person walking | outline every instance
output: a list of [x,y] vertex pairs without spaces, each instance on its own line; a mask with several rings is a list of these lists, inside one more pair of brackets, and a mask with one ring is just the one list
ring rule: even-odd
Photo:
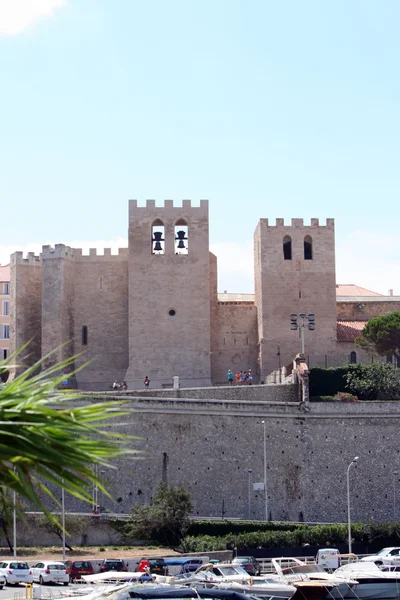
[[251,368],[250,370],[249,368],[248,373],[247,379],[248,385],[252,385],[252,382],[253,378]]
[[228,380],[228,385],[232,385],[233,383],[233,374],[231,370],[229,368],[227,376]]
[[236,371],[235,376],[237,386],[238,385],[240,384],[240,371]]
[[148,376],[145,376],[144,381],[145,390],[146,389],[150,388],[149,387],[150,381]]

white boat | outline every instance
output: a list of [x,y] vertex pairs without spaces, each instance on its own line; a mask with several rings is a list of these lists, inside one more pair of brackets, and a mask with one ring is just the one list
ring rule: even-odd
[[324,596],[327,598],[342,599],[346,597],[349,592],[359,582],[349,574],[338,577],[333,574],[326,571],[319,564],[308,564],[296,558],[292,557],[284,558],[272,558],[272,564],[277,575],[294,585],[299,585],[301,582],[303,589],[307,581],[314,584],[319,583],[322,587],[326,585]]
[[346,592],[344,599],[377,600],[398,600],[400,597],[400,573],[385,571],[381,571],[377,565],[372,562],[359,562],[351,563],[342,566],[335,571],[334,575],[339,578],[344,578],[349,576],[355,579],[358,583]]
[[236,582],[222,582],[217,584],[218,589],[235,590],[247,595],[265,600],[290,600],[297,590],[295,586],[276,581],[275,579],[266,577],[256,577],[251,579],[250,579],[248,584],[243,584]]

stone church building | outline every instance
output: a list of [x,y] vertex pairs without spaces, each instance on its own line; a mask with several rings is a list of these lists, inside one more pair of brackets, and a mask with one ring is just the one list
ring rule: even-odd
[[[59,244],[54,247],[43,246],[41,255],[14,253],[11,258],[10,288],[11,292],[10,334],[13,351],[31,340],[24,364],[30,364],[57,348],[54,359],[76,354],[76,368],[88,362],[86,367],[77,373],[74,383],[81,389],[108,390],[114,380],[126,381],[129,389],[142,388],[145,375],[150,378],[152,388],[171,387],[173,376],[179,375],[181,387],[194,387],[225,383],[228,369],[234,371],[252,369],[255,382],[265,381],[271,372],[290,363],[301,348],[300,332],[304,332],[304,348],[308,364],[326,366],[368,360],[354,346],[354,340],[369,318],[400,309],[400,297],[383,296],[353,285],[336,285],[334,221],[329,218],[323,226],[316,218],[306,225],[302,219],[293,219],[289,226],[280,218],[273,224],[261,218],[254,233],[254,274],[255,294],[217,294],[217,257],[209,251],[208,201],[202,199],[197,207],[185,199],[180,207],[167,200],[161,208],[149,199],[143,208],[134,200],[129,200],[129,247],[113,255],[108,248],[101,255],[94,249],[86,256],[78,249]],[[292,330],[293,322],[306,327]]]

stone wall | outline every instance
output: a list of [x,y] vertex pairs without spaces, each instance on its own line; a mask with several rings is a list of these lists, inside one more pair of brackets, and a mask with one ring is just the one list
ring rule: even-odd
[[215,321],[213,323],[212,328],[215,333],[216,339],[212,354],[213,380],[215,384],[227,383],[227,372],[230,368],[234,374],[237,371],[251,369],[254,375],[254,381],[257,381],[257,310],[253,303],[239,302],[235,303],[225,302],[218,302]]
[[379,297],[367,297],[364,302],[360,297],[356,300],[337,298],[337,316],[338,320],[361,320],[361,321],[370,319],[379,316],[383,316],[396,311],[400,311],[400,298],[396,297],[381,299]]
[[30,341],[29,346],[21,357],[25,366],[30,366],[41,358],[41,329],[42,307],[42,270],[40,257],[36,256],[32,253],[28,253],[28,257],[24,259],[21,251],[11,255],[10,272],[10,353],[14,352]]
[[[77,367],[88,361],[90,365],[77,374],[77,382],[80,389],[108,390],[115,380],[123,381],[128,365],[128,256],[123,253],[115,256],[82,256],[75,261],[75,316],[73,337],[75,342],[75,354],[83,353],[77,360]],[[83,344],[83,327],[87,328],[87,344]]]
[[[353,520],[387,520],[393,517],[393,471],[400,456],[397,443],[400,412],[400,403],[311,403],[308,410],[295,402],[252,402],[236,400],[212,400],[137,398],[125,405],[128,415],[120,426],[115,426],[114,430],[138,436],[131,445],[141,452],[139,461],[132,456],[116,461],[115,467],[101,474],[115,499],[115,504],[103,497],[99,501],[107,509],[117,512],[129,512],[133,504],[141,504],[149,502],[159,482],[163,481],[185,486],[192,494],[195,515],[218,517],[225,511],[224,517],[246,518],[248,513],[248,469],[252,469],[251,482],[263,482],[263,420],[266,424],[268,491],[269,510],[273,520],[346,522],[346,469],[355,456],[360,456],[359,462],[350,474]],[[264,519],[264,500],[262,491],[251,495],[251,515],[257,519]]]

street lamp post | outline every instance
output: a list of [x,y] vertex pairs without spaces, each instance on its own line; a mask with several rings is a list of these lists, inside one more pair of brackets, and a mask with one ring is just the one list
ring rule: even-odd
[[347,501],[348,523],[348,552],[350,555],[352,551],[351,532],[351,518],[350,495],[350,470],[352,466],[352,465],[356,464],[359,458],[357,455],[351,462],[348,466],[347,471]]
[[393,519],[395,522],[396,518],[396,512],[397,514],[396,507],[396,479],[398,475],[398,471],[394,471],[393,474]]
[[65,523],[65,500],[64,485],[63,487],[64,481],[62,481],[62,560],[65,561],[66,559],[66,554]]
[[252,469],[248,469],[248,520],[251,520],[251,475],[253,471]]
[[17,543],[16,522],[16,493],[14,490],[13,495],[13,557],[15,561],[17,558]]
[[263,438],[264,446],[264,485],[265,515],[265,519],[266,523],[269,519],[268,510],[268,497],[267,474],[267,456],[266,433],[266,421],[262,419],[261,423],[263,424],[263,428],[264,440]]

